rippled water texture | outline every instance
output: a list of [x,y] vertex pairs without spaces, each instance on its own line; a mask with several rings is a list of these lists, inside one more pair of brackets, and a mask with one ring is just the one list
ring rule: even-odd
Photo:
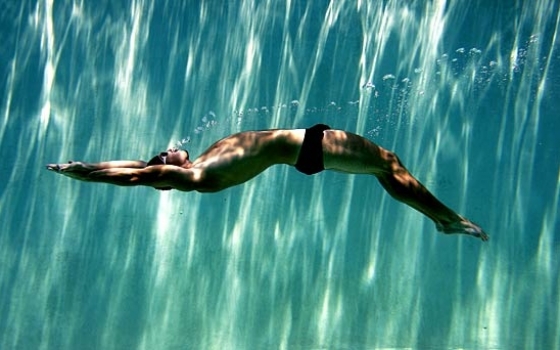
[[[559,246],[560,157],[559,153],[560,57],[558,42],[559,9],[556,1],[168,1],[4,1],[0,1],[0,155],[0,349],[317,349],[382,348],[551,349],[560,345]],[[69,160],[144,159],[180,141],[194,157],[216,140],[236,131],[269,128],[303,128],[319,122],[358,133],[398,153],[405,165],[445,203],[483,226],[492,236],[487,244],[471,238],[439,235],[430,220],[387,196],[374,178],[325,172],[309,178],[286,166],[273,167],[250,183],[215,194],[161,192],[146,188],[122,188],[77,182],[43,170],[44,164]]]

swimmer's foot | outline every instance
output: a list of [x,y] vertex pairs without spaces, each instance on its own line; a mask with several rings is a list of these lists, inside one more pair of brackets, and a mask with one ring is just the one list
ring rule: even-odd
[[479,238],[483,241],[488,241],[489,237],[482,229],[482,228],[465,218],[459,216],[460,220],[455,222],[454,222],[443,225],[444,224],[437,223],[436,226],[437,230],[446,234],[465,234],[473,236]]

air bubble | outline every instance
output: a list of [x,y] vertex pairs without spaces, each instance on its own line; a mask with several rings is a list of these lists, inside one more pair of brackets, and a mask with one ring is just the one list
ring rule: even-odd
[[396,77],[392,74],[388,74],[384,76],[383,76],[382,80],[385,81],[391,79],[395,79]]

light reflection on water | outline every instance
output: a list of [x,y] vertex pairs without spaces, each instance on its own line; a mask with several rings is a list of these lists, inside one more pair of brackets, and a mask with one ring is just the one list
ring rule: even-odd
[[[357,1],[305,2],[248,1],[215,5],[112,1],[102,4],[27,1],[0,5],[3,26],[1,142],[1,194],[0,271],[0,336],[2,348],[309,348],[385,347],[550,348],[559,343],[558,271],[560,173],[554,98],[560,89],[557,50],[558,4],[546,2],[488,5],[484,2],[464,4]],[[251,129],[305,127],[320,121],[367,136],[398,153],[408,167],[450,206],[483,225],[492,235],[487,245],[466,237],[441,237],[426,219],[388,197],[372,178],[325,173],[309,178],[283,167],[272,168],[250,183],[217,194],[163,193],[143,188],[117,188],[73,182],[42,170],[44,162],[148,157],[163,148],[185,138],[192,156],[228,133]]]

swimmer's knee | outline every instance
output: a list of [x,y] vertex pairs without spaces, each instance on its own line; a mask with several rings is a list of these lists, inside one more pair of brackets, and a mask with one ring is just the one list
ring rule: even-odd
[[394,152],[386,150],[382,150],[382,157],[385,163],[384,166],[385,170],[389,172],[394,173],[398,172],[404,169],[404,168],[398,156]]

